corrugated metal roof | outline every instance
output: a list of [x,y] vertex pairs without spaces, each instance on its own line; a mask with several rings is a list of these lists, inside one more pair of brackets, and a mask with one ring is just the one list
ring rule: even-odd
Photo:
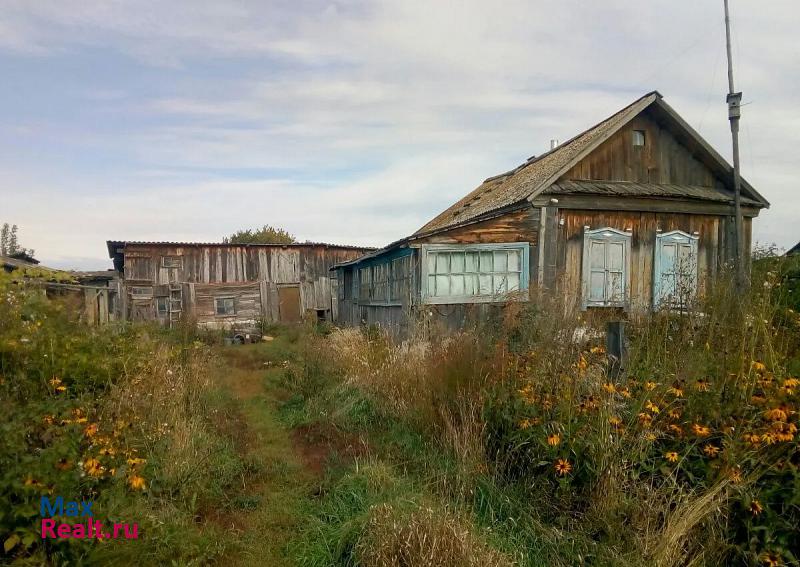
[[[727,203],[733,203],[733,195],[710,187],[687,185],[642,183],[623,181],[600,181],[594,180],[578,181],[564,180],[550,186],[542,193],[550,195],[578,194],[616,196],[691,199]],[[742,196],[742,204],[758,206],[759,202]]]

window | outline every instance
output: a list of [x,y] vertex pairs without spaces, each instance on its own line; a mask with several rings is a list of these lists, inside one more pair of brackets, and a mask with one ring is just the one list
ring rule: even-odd
[[423,281],[425,299],[428,303],[466,303],[486,301],[501,301],[506,299],[509,293],[517,292],[528,289],[528,267],[529,243],[504,243],[498,244],[464,245],[457,246],[443,245],[424,245]]
[[584,234],[583,266],[582,275],[582,307],[599,306],[626,306],[628,293],[630,271],[629,267],[631,234],[611,228],[592,230],[586,228]]
[[178,256],[161,256],[162,264],[162,268],[182,268],[182,258]]
[[130,289],[131,296],[135,299],[151,299],[153,295],[153,288],[149,286],[132,286]]
[[156,297],[156,308],[158,316],[166,316],[169,312],[169,297]]
[[127,257],[125,261],[124,273],[127,280],[153,280],[153,273],[151,259],[148,257]]
[[219,298],[215,298],[215,314],[218,316],[226,316],[235,315],[235,299],[232,297],[223,297]]
[[641,130],[633,130],[633,136],[632,138],[634,147],[643,147],[645,144],[645,131]]
[[654,307],[684,307],[694,299],[697,289],[697,261],[699,237],[690,235],[684,232],[677,230],[657,235],[656,240],[654,263],[653,300]]

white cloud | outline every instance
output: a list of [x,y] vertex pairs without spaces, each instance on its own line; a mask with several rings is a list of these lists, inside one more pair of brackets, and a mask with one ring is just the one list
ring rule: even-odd
[[[60,57],[80,62],[87,49],[108,52],[134,86],[98,76],[93,84],[81,86],[84,98],[104,111],[77,125],[20,119],[8,108],[0,119],[44,147],[28,161],[2,163],[39,190],[6,200],[3,213],[21,225],[43,255],[61,258],[96,255],[101,263],[105,238],[215,239],[238,228],[267,222],[284,225],[302,238],[380,245],[410,232],[484,179],[547,149],[549,138],[567,139],[654,87],[725,156],[730,146],[724,99],[726,84],[721,6],[716,3],[616,0],[596,4],[578,1],[436,2],[417,0],[369,2],[112,2],[8,1],[0,15],[0,58]],[[799,82],[794,71],[800,48],[794,33],[799,15],[793,2],[779,0],[768,5],[733,2],[737,87],[745,91],[742,144],[744,174],[774,205],[756,223],[756,238],[790,246],[799,237],[789,229],[800,212],[800,195],[793,185],[800,124],[793,95]],[[101,163],[75,170],[63,165],[77,149],[107,152],[128,167]],[[120,121],[120,127],[103,129],[107,117]],[[55,86],[53,100],[68,87]]]

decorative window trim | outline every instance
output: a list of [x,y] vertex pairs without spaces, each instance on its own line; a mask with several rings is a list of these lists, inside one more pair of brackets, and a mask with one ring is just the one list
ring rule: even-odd
[[[609,227],[605,227],[591,230],[587,225],[584,230],[582,267],[581,276],[581,306],[584,311],[590,307],[622,307],[627,309],[629,305],[630,291],[631,239],[632,233]],[[624,287],[621,301],[597,300],[589,300],[590,294],[590,244],[592,240],[606,242],[623,242],[623,283]]]
[[[236,315],[236,302],[235,297],[231,296],[223,296],[221,297],[214,297],[214,313],[216,317],[230,317]],[[232,312],[230,313],[224,312],[220,313],[218,305],[218,302],[230,300],[232,303]]]
[[661,296],[663,279],[660,275],[662,270],[662,261],[661,248],[666,240],[671,239],[678,241],[689,241],[693,248],[694,260],[693,271],[692,275],[694,279],[694,293],[696,294],[699,283],[698,265],[699,247],[699,236],[694,234],[690,234],[680,230],[673,230],[665,233],[657,233],[655,241],[654,252],[653,279],[653,307],[657,309],[663,307],[679,306],[674,301],[665,306]]
[[[503,243],[468,244],[424,244],[420,247],[421,281],[421,299],[423,303],[433,304],[492,303],[501,303],[511,301],[526,301],[528,297],[530,270],[529,264],[530,258],[530,242],[505,242]],[[511,250],[520,251],[520,278],[519,289],[505,294],[496,294],[445,296],[433,296],[428,293],[428,252],[474,252],[489,251],[493,252]]]

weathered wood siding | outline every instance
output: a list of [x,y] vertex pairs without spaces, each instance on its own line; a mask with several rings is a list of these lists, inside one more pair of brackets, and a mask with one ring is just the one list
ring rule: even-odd
[[337,322],[343,325],[379,325],[401,335],[405,333],[415,319],[431,318],[448,328],[457,329],[498,309],[497,305],[481,304],[420,305],[421,268],[419,247],[425,244],[466,244],[528,242],[530,246],[529,266],[531,286],[536,282],[536,263],[539,227],[539,209],[527,205],[521,209],[510,211],[497,217],[457,228],[431,236],[413,240],[409,245],[414,251],[403,266],[408,283],[407,291],[399,302],[387,303],[376,303],[359,297],[359,269],[369,265],[378,264],[387,260],[378,257],[367,262],[338,270],[340,283],[347,282],[348,290],[340,291]]
[[[579,304],[581,296],[584,227],[588,225],[592,229],[609,227],[621,230],[632,230],[630,268],[630,301],[632,309],[649,309],[652,305],[655,238],[658,230],[665,232],[680,230],[698,236],[698,284],[701,293],[709,278],[714,276],[730,259],[729,251],[733,245],[732,218],[723,216],[670,213],[553,209],[560,222],[553,224],[555,232],[550,234],[550,241],[555,243],[553,250],[554,264],[553,279],[544,283],[552,287],[567,300]],[[748,250],[750,244],[751,218],[744,221]]]
[[[282,246],[196,245],[145,243],[126,243],[124,250],[124,278],[126,313],[128,319],[156,319],[167,324],[170,316],[157,314],[157,297],[181,297],[181,316],[192,315],[201,325],[210,326],[250,323],[262,318],[271,321],[281,321],[278,289],[282,286],[294,286],[299,288],[301,315],[322,313],[329,317],[333,308],[333,290],[330,269],[334,264],[354,259],[364,254],[364,249],[311,244]],[[214,300],[219,297],[235,297],[236,313],[233,317],[216,315]],[[153,288],[152,297],[133,297],[132,288]]]
[[[562,178],[577,180],[631,181],[647,183],[695,185],[724,188],[724,184],[707,165],[698,160],[691,150],[693,140],[678,140],[671,131],[663,127],[657,122],[649,111],[644,111],[569,170]],[[633,130],[639,130],[645,132],[645,145],[638,147],[633,146]]]

